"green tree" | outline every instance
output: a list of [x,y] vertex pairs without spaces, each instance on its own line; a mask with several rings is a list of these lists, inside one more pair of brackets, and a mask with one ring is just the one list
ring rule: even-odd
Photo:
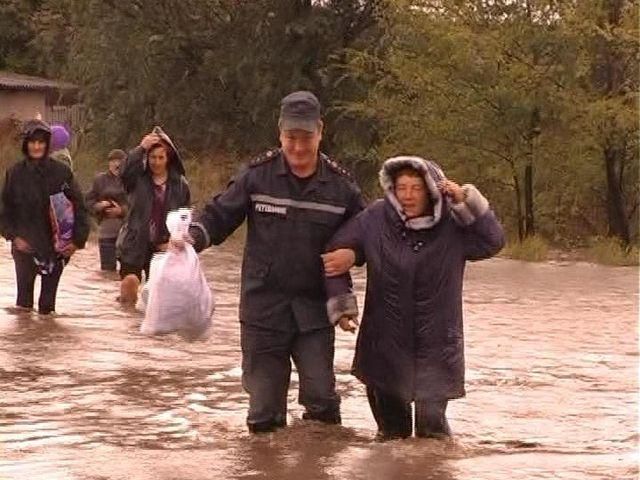
[[3,0],[0,4],[0,70],[16,70],[24,73],[39,74],[37,66],[37,49],[32,48],[32,43],[35,37],[32,20],[39,9],[42,2],[41,0]]
[[[487,191],[510,228],[521,239],[537,232],[558,241],[602,233],[602,205],[594,198],[593,189],[603,182],[592,147],[601,135],[586,126],[597,115],[591,99],[594,52],[588,35],[576,28],[580,14],[587,15],[570,2],[526,1],[437,1],[396,2],[390,12],[389,46],[382,57],[354,51],[345,67],[351,76],[371,85],[365,100],[346,104],[344,110],[371,120],[382,132],[374,149],[379,158],[401,153],[417,153],[440,161],[452,177],[476,181]],[[623,110],[617,105],[614,110],[628,120],[625,128],[613,127],[616,134],[626,132],[629,161],[637,151],[627,135],[638,127],[630,118],[637,115],[637,105],[631,100]],[[630,161],[617,178],[624,182],[634,179]],[[628,55],[638,50],[626,46]]]
[[577,2],[566,10],[568,36],[573,35],[573,41],[579,46],[580,62],[576,77],[574,102],[580,112],[580,132],[589,153],[599,159],[604,168],[603,184],[606,193],[598,192],[606,207],[608,234],[617,237],[628,246],[637,233],[638,185],[638,106],[639,72],[638,55],[640,51],[640,40],[638,26],[638,1],[608,0],[595,2]]
[[[152,123],[162,123],[195,150],[212,149],[255,151],[271,144],[275,136],[278,102],[283,95],[293,90],[304,88],[315,90],[325,105],[331,105],[334,97],[345,92],[333,86],[331,64],[344,48],[361,48],[368,43],[361,40],[375,25],[375,1],[348,0],[339,2],[273,1],[238,2],[234,0],[168,0],[123,2],[67,0],[56,4],[61,15],[55,16],[50,5],[47,18],[58,20],[45,25],[39,32],[49,48],[49,59],[64,50],[59,42],[52,41],[65,31],[67,50],[66,75],[81,85],[92,116],[94,138],[101,143],[127,143],[140,135]],[[329,133],[326,138],[331,142],[334,137]]]

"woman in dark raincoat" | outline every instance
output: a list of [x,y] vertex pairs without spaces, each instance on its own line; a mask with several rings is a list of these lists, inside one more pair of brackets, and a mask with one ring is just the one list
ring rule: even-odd
[[[24,158],[8,169],[0,195],[0,233],[13,243],[11,249],[16,271],[17,297],[16,306],[18,310],[31,311],[34,305],[34,287],[36,276],[41,275],[41,287],[37,313],[44,315],[55,313],[57,290],[64,267],[77,249],[83,249],[89,233],[88,215],[80,188],[70,168],[65,164],[52,159],[50,155],[51,139],[51,128],[45,121],[35,119],[25,122],[22,149]],[[70,241],[63,245],[56,240],[58,226],[52,205],[52,197],[60,197],[61,192],[73,208],[73,223]]]
[[120,267],[121,286],[120,301],[124,303],[135,303],[143,270],[148,280],[151,259],[154,253],[167,250],[169,234],[165,224],[167,213],[176,209],[190,206],[190,191],[185,176],[185,170],[177,149],[169,137],[160,127],[155,127],[152,132],[144,137],[139,146],[129,152],[121,174],[123,185],[128,196],[129,212],[119,233],[116,246]]
[[[462,299],[463,275],[466,261],[484,259],[495,255],[504,245],[503,231],[487,201],[473,185],[460,186],[446,179],[437,165],[421,158],[405,156],[386,160],[379,174],[386,198],[373,203],[339,231],[328,248],[350,248],[367,263],[367,283],[365,303],[352,372],[366,385],[369,402],[379,429],[379,437],[384,439],[410,437],[413,429],[411,403],[415,402],[415,431],[417,436],[448,436],[450,432],[445,414],[448,401],[465,395]],[[348,274],[327,278],[328,310],[331,321],[346,330],[353,329],[357,308]]]

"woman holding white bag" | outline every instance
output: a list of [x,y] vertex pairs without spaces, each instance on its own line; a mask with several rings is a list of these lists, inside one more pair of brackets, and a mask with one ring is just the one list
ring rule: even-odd
[[190,205],[190,191],[185,175],[185,170],[177,149],[167,134],[159,127],[155,127],[152,132],[145,136],[138,147],[129,152],[121,174],[130,207],[129,212],[117,239],[117,253],[121,264],[120,275],[122,280],[121,285],[120,301],[124,303],[135,303],[143,271],[149,279],[150,264],[153,254],[160,251],[166,251],[169,239],[169,233],[165,224],[167,212]]

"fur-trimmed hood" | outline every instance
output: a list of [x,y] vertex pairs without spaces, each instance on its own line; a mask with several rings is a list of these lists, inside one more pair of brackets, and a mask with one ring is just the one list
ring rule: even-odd
[[[464,193],[464,202],[455,204],[449,196],[443,196],[437,186],[439,182],[446,179],[444,172],[435,162],[416,156],[398,156],[385,160],[379,173],[380,184],[385,192],[386,198],[395,209],[407,229],[418,230],[431,228],[440,222],[446,211],[450,213],[454,220],[460,225],[469,225],[482,216],[489,210],[489,203],[476,187],[471,184],[466,184],[461,187]],[[394,174],[405,168],[411,168],[422,174],[429,192],[430,200],[433,207],[433,215],[427,215],[408,219],[394,192]]]
[[[446,178],[441,168],[436,163],[417,156],[398,156],[387,159],[383,164],[379,174],[379,181],[387,199],[394,207],[407,228],[414,230],[430,228],[436,225],[442,217],[445,200],[438,188],[437,183]],[[396,196],[394,190],[394,177],[396,173],[405,168],[410,168],[420,173],[423,177],[427,187],[431,203],[433,207],[433,215],[427,215],[409,219],[404,212],[401,205]]]

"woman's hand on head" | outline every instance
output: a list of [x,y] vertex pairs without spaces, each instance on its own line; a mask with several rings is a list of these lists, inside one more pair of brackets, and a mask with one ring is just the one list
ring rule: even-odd
[[437,183],[438,188],[443,195],[451,197],[454,203],[462,203],[465,199],[465,195],[464,191],[460,185],[450,180],[445,179]]
[[160,137],[160,136],[154,133],[149,133],[151,134],[148,134],[141,140],[140,145],[143,148],[148,151],[150,147],[151,147],[156,144],[160,143],[161,138]]

